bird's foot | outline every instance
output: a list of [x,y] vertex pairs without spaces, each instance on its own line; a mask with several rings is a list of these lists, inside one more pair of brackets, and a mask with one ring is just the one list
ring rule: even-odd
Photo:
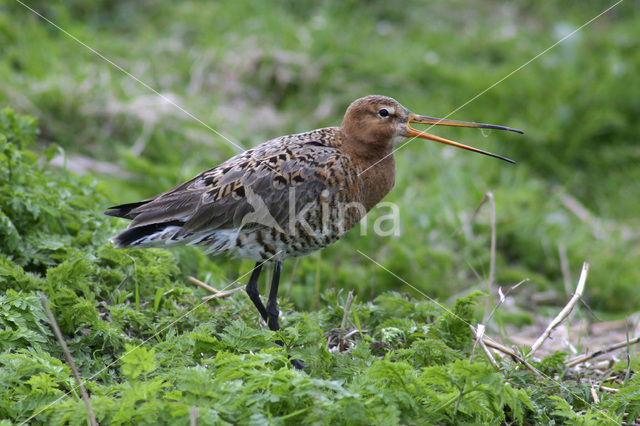
[[[294,368],[298,370],[302,370],[308,366],[301,361],[302,360],[297,359],[293,359],[289,356],[290,361]],[[273,342],[282,347],[284,347],[284,342],[280,340],[277,340]]]
[[295,369],[300,370],[302,370],[308,366],[298,359],[290,359],[291,364],[293,365]]

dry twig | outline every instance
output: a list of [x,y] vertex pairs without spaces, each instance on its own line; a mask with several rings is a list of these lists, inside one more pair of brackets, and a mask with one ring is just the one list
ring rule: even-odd
[[487,324],[491,320],[500,306],[505,302],[508,295],[514,290],[524,283],[529,281],[529,278],[525,278],[511,287],[505,292],[503,294],[501,287],[498,288],[499,299],[498,303],[491,312],[486,320]]
[[239,291],[243,290],[243,287],[238,287],[228,290],[218,290],[199,280],[189,275],[188,279],[193,283],[205,289],[214,294],[207,296],[205,296],[201,299],[206,301],[231,295]]
[[115,293],[123,288],[123,287],[129,280],[132,276],[129,272],[124,278],[116,288],[110,295],[108,301],[107,299],[107,304],[111,304],[111,302],[113,298]]
[[46,296],[42,292],[40,295],[41,303],[50,322],[50,324],[58,340],[68,364],[72,371],[75,380],[80,391],[88,413],[90,426],[97,426],[98,424],[95,415],[93,411],[88,393],[83,383],[79,372],[76,367],[70,352],[67,346],[57,322],[49,306]]
[[216,294],[220,291],[216,289],[201,281],[194,277],[190,276],[187,276],[188,280],[193,283],[205,289],[210,292]]
[[196,426],[198,425],[198,421],[199,413],[198,406],[191,406],[189,412],[190,422],[190,426]]
[[340,333],[339,347],[340,351],[344,351],[344,339],[343,335],[345,328],[349,310],[353,299],[353,289],[348,294],[345,304],[343,316],[341,324]]
[[576,199],[568,194],[564,193],[560,186],[553,189],[558,198],[565,207],[591,228],[593,236],[599,240],[606,238],[606,233],[604,229],[602,221],[596,217],[583,205]]
[[287,293],[284,297],[288,300],[291,295],[291,290],[293,287],[293,281],[296,275],[296,271],[298,270],[298,265],[300,262],[300,258],[296,256],[296,263],[293,264],[293,269],[291,272],[291,280],[289,280],[289,286],[287,286]]
[[574,294],[567,304],[548,326],[539,338],[533,343],[529,356],[533,355],[550,335],[553,329],[554,329],[566,319],[582,296],[587,276],[589,264],[586,261],[583,266],[578,285]]
[[[490,207],[491,240],[490,247],[490,257],[489,276],[487,282],[488,293],[491,294],[495,273],[496,245],[496,210],[495,201],[492,191],[486,192],[478,205],[467,222],[458,232],[462,232],[465,227],[474,221],[479,212],[486,202],[489,201]],[[485,307],[485,318],[488,313],[490,308],[490,299],[487,299],[487,303]]]
[[489,347],[491,347],[509,356],[516,361],[523,365],[532,372],[542,378],[546,377],[541,373],[534,367],[525,360],[520,354],[513,350],[503,345],[502,345],[487,337],[483,337],[483,342]]
[[286,299],[290,299],[290,295],[292,290],[293,285],[295,276],[296,276],[296,272],[301,258],[297,257],[292,270],[291,274],[291,278],[288,286],[287,289],[285,297]]
[[561,271],[562,273],[564,286],[566,295],[569,296],[570,294],[570,288],[571,278],[567,256],[566,248],[562,244],[558,244],[558,250],[560,261]]
[[223,291],[219,291],[215,294],[208,296],[203,297],[202,299],[206,301],[218,298],[226,297],[231,295],[244,289],[243,287],[237,287],[232,289]]
[[625,341],[614,344],[590,353],[584,354],[577,357],[573,359],[566,364],[567,367],[572,367],[597,357],[624,347],[628,345],[636,344],[640,342],[640,335],[628,341]]
[[627,323],[626,326],[626,339],[627,343],[626,348],[626,352],[627,368],[625,372],[625,377],[623,382],[625,386],[626,385],[630,376],[631,370],[631,361],[630,346],[629,331],[629,327]]
[[491,290],[494,282],[495,272],[496,246],[496,211],[495,200],[492,192],[490,191],[485,194],[485,197],[489,200],[490,206],[491,237],[490,248],[490,263],[489,276],[487,286],[489,294],[491,294]]
[[599,390],[602,390],[611,393],[618,393],[620,389],[614,388],[609,387],[601,385],[600,387],[599,385]]
[[485,328],[483,324],[478,324],[478,331],[470,324],[469,326],[476,340],[474,347],[475,350],[475,345],[479,345],[487,357],[489,361],[495,369],[499,368],[497,363],[492,354],[484,342],[483,337],[484,332]]

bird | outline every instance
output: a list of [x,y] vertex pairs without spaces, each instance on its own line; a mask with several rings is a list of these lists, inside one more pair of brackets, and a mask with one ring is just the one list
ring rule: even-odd
[[[349,104],[340,127],[328,127],[272,139],[233,157],[166,192],[141,201],[109,207],[105,214],[131,220],[127,229],[110,240],[118,248],[170,247],[180,245],[202,246],[210,254],[227,254],[256,262],[245,290],[270,330],[280,330],[277,295],[282,265],[284,259],[308,255],[337,241],[363,218],[394,186],[396,170],[394,151],[398,144],[408,139],[424,139],[454,146],[514,163],[511,159],[411,128],[411,123],[504,130],[523,133],[519,130],[503,126],[436,118],[415,114],[390,97],[370,94]],[[258,279],[265,263],[274,264],[266,307],[262,302],[258,288]]]

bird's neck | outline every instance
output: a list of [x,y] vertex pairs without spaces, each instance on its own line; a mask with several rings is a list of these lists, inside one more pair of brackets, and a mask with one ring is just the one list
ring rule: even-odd
[[390,152],[389,155],[378,159],[373,162],[361,162],[359,169],[359,181],[362,197],[362,202],[366,209],[368,211],[386,196],[393,187],[395,183],[395,158]]
[[367,211],[368,211],[374,206],[391,190],[395,183],[395,159],[393,155],[391,144],[381,144],[369,143],[346,136],[343,140],[342,150],[348,153],[354,162],[358,171],[358,180],[361,201]]

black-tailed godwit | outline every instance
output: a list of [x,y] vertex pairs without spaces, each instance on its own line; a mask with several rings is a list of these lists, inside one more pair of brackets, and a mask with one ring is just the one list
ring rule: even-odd
[[[392,189],[395,179],[394,146],[407,138],[427,139],[459,147],[512,162],[507,158],[413,129],[410,123],[495,129],[522,132],[508,127],[441,119],[414,114],[392,98],[373,95],[358,99],[348,107],[341,126],[324,128],[270,140],[231,158],[221,164],[166,192],[142,201],[110,207],[105,214],[131,219],[128,229],[110,240],[118,247],[165,247],[177,245],[196,245],[205,247],[209,253],[225,253],[257,261],[246,288],[247,294],[271,330],[279,330],[277,294],[282,261],[286,258],[306,255],[337,241]],[[258,278],[264,262],[274,262],[272,282],[266,308],[262,303],[258,289]]]

